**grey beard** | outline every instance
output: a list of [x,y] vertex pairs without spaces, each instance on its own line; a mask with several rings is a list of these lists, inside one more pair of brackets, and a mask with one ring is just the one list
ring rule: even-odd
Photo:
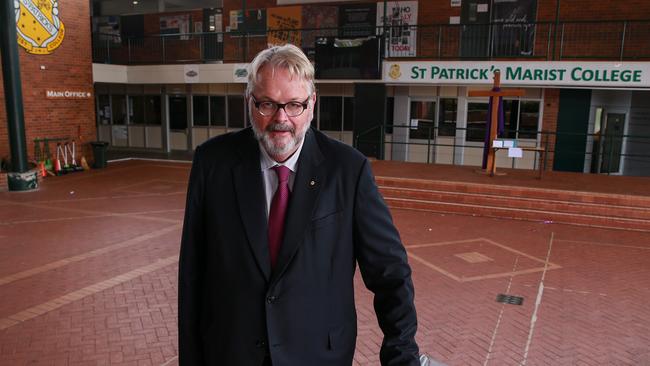
[[[256,123],[252,123],[253,130],[256,138],[262,145],[266,151],[271,156],[280,156],[288,154],[294,150],[303,140],[307,130],[309,128],[309,124],[305,124],[303,131],[295,131],[290,125],[277,123],[269,124],[266,129],[263,131],[259,129]],[[292,134],[292,138],[286,143],[279,145],[275,143],[268,133],[272,131],[290,131]]]

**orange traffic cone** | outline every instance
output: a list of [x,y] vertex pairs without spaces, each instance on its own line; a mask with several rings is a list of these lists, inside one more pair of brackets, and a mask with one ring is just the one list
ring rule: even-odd
[[60,175],[61,173],[61,163],[59,159],[57,157],[54,162],[54,171],[56,175]]
[[83,169],[84,170],[90,170],[90,168],[84,155],[83,157],[82,155],[81,160],[81,166]]

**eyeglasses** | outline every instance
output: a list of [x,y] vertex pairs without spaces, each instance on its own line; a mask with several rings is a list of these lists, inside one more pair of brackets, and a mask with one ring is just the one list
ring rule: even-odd
[[292,101],[284,104],[267,101],[260,102],[252,95],[251,95],[253,103],[260,114],[264,116],[273,116],[279,109],[283,109],[288,117],[296,117],[302,114],[304,110],[308,108],[309,104],[309,97],[303,102]]

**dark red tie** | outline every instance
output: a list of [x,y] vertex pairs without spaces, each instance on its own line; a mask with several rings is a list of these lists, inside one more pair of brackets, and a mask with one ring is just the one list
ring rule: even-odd
[[276,166],[272,168],[278,176],[278,186],[272,200],[269,214],[268,227],[268,235],[270,256],[272,268],[275,267],[281,243],[283,238],[285,218],[290,194],[289,187],[289,182],[290,170],[285,166]]

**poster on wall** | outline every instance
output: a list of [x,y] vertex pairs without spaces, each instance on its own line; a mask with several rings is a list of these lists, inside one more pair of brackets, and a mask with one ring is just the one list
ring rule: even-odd
[[[418,5],[417,1],[389,1],[385,3],[381,2],[377,3],[377,18],[378,34],[383,34],[383,25],[388,26],[385,48],[387,57],[415,57],[417,52],[417,15]],[[384,4],[386,4],[386,15],[384,15]]]
[[267,9],[267,27],[268,29],[267,42],[269,46],[276,45],[282,45],[288,43],[296,45],[301,45],[301,33],[300,29],[302,28],[302,6],[292,6],[290,7],[285,7],[271,8]]
[[374,4],[356,4],[352,5],[341,5],[339,8],[339,37],[348,38],[356,38],[372,36],[375,34],[375,27],[377,16],[377,6]]
[[334,6],[328,6],[314,5],[312,6],[304,6],[302,10],[303,27],[302,38],[302,48],[310,59],[315,58],[315,43],[316,37],[336,37],[338,34],[338,7]]
[[267,16],[266,9],[247,9],[245,13],[244,21],[243,25],[240,25],[240,31],[245,31],[248,35],[255,36],[266,36]]
[[533,55],[535,39],[535,28],[537,0],[494,0],[492,12],[492,22],[497,24],[493,30],[493,36],[494,52],[496,56],[529,56]]
[[229,21],[230,25],[229,26],[229,30],[236,31],[240,30],[239,29],[239,24],[243,24],[243,11],[241,10],[231,10],[229,14]]
[[160,28],[160,34],[182,34],[179,38],[184,40],[189,39],[190,27],[191,22],[191,18],[189,14],[183,14],[179,15],[162,16],[159,18]]

